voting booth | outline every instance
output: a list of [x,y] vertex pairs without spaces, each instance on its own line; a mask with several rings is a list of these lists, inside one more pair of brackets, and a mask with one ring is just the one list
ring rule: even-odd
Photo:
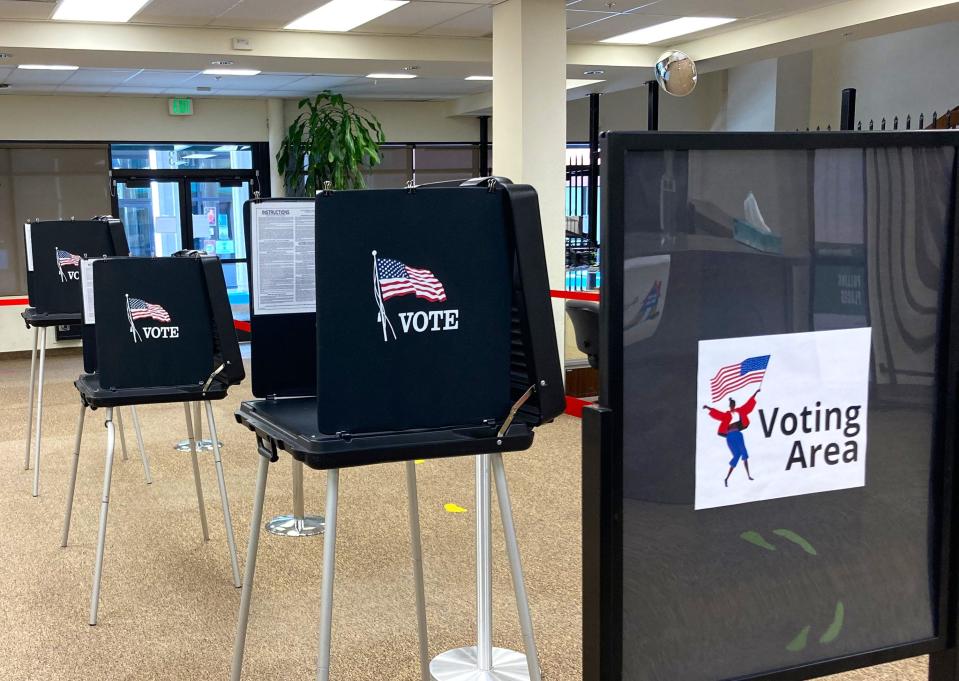
[[956,179],[959,136],[950,133],[682,134],[606,133],[603,151],[603,244],[599,355],[601,390],[598,407],[583,410],[584,558],[584,678],[590,681],[702,681],[809,678],[928,653],[932,680],[956,679],[955,440],[957,374]]
[[[242,381],[245,374],[233,325],[231,311],[221,264],[217,257],[189,251],[181,257],[147,258],[100,258],[81,262],[86,371],[75,382],[81,401],[61,544],[67,547],[84,421],[86,410],[104,409],[107,434],[103,487],[89,623],[95,626],[97,618],[115,445],[114,410],[130,405],[182,403],[187,426],[203,541],[209,538],[190,404],[195,402],[204,404],[212,441],[218,443],[211,402],[225,398],[230,387]],[[214,463],[231,562],[233,585],[239,589],[240,577],[228,499],[219,447],[214,445]],[[144,472],[150,482],[147,458],[143,458]]]
[[[280,221],[255,219],[250,233],[253,401],[242,403],[236,419],[255,433],[260,460],[232,674],[234,681],[241,675],[268,466],[285,452],[309,468],[328,472],[319,655],[316,678],[328,680],[339,479],[340,468],[405,461],[409,498],[422,679],[448,679],[470,668],[488,672],[488,678],[540,678],[501,453],[529,448],[536,427],[563,412],[564,400],[536,193],[531,187],[491,181],[469,187],[321,192],[315,200],[315,232],[283,213]],[[450,652],[429,662],[413,460],[477,454],[477,548],[481,571],[489,569],[490,468],[495,478],[527,655],[492,647],[488,626],[491,604],[488,581],[478,589],[479,645]],[[277,201],[252,207],[259,212],[297,210]],[[313,249],[313,269],[302,260]]]
[[[123,225],[119,220],[108,216],[84,220],[28,222],[24,224],[24,235],[29,307],[21,313],[28,328],[33,328],[27,433],[23,469],[28,470],[30,466],[31,434],[33,435],[34,463],[33,496],[38,496],[42,429],[43,395],[47,333],[48,328],[79,323],[82,309],[80,278],[79,268],[83,257],[126,256],[129,252]],[[33,417],[35,392],[36,396],[36,412],[35,435]],[[39,353],[39,376],[37,376],[37,359]]]

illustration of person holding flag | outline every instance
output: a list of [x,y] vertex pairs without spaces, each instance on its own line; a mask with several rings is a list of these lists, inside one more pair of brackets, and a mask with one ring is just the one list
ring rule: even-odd
[[[725,411],[702,405],[712,419],[719,421],[718,436],[724,438],[732,456],[724,482],[724,486],[728,487],[729,478],[741,459],[749,480],[752,480],[748,462],[749,457],[742,432],[750,425],[749,415],[756,406],[756,398],[760,391],[760,386],[742,406],[738,407],[734,399],[728,399],[729,409]],[[747,385],[757,383],[761,385],[771,356],[752,357],[735,364],[720,369],[710,382],[711,398],[715,402]]]

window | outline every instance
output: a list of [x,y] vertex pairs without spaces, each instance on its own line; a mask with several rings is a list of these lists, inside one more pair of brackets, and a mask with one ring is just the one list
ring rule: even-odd
[[112,144],[111,149],[112,169],[136,170],[147,169],[156,170],[163,169],[186,170],[211,169],[253,169],[252,149],[250,144]]
[[23,225],[28,220],[86,219],[111,212],[107,145],[2,144],[0,148],[0,296],[21,296],[27,293],[25,252]]

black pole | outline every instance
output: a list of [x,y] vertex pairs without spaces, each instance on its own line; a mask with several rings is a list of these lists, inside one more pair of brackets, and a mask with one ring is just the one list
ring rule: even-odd
[[847,88],[842,90],[842,96],[840,126],[840,130],[853,130],[855,125],[856,93],[856,88]]
[[656,80],[647,81],[648,94],[647,123],[647,130],[654,131],[659,130],[659,95],[660,87]]
[[480,131],[479,132],[479,176],[484,177],[490,175],[489,162],[489,116],[479,116]]
[[589,240],[594,247],[597,243],[598,207],[599,153],[599,103],[600,93],[589,93],[589,158],[588,181],[588,206],[587,210],[589,231]]

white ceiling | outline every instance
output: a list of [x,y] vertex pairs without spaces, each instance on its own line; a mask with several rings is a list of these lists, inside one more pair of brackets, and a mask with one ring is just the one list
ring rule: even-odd
[[[83,24],[50,21],[58,0],[0,0],[0,25],[15,42],[21,35],[26,39],[19,47],[0,44],[0,52],[12,52],[12,57],[0,60],[0,93],[63,93],[272,97],[303,97],[329,87],[352,97],[391,99],[448,99],[490,92],[490,82],[462,80],[467,75],[488,75],[491,71],[487,49],[478,39],[491,34],[493,7],[504,0],[415,0],[352,31],[356,41],[379,41],[393,45],[391,57],[367,58],[365,50],[339,59],[339,53],[319,56],[312,51],[312,43],[291,41],[314,38],[306,33],[280,30],[285,24],[323,4],[327,0],[151,0],[131,21],[130,31],[167,32],[168,41],[153,37],[157,42],[139,51],[110,44]],[[591,53],[576,62],[571,56],[567,76],[580,79],[596,57],[608,58],[611,45],[592,46],[605,38],[684,16],[729,16],[738,21],[682,38],[681,43],[735,31],[762,30],[779,20],[847,0],[565,0],[569,48]],[[635,86],[652,75],[649,67],[662,46],[640,63],[634,48],[618,51],[619,58],[595,63],[606,72],[597,92]],[[252,52],[223,51],[229,36],[244,36],[243,30],[256,31],[258,45],[279,38],[298,47],[280,58]],[[454,56],[443,59],[404,59],[408,51],[396,41],[369,36],[419,36],[418,46],[446,43]],[[251,77],[205,75],[200,72],[226,53],[237,67],[262,69],[264,73]],[[412,64],[420,66],[416,80],[374,80],[364,78],[369,72],[396,71]],[[76,71],[26,71],[13,68],[20,63],[72,63],[82,67]],[[175,46],[185,28],[197,29],[182,42],[190,49]],[[17,36],[18,22],[39,22],[23,25],[26,32]],[[79,33],[90,36],[82,48]],[[575,97],[589,90],[580,88],[570,95]],[[833,9],[842,15],[845,5]],[[45,32],[48,27],[61,34]]]
[[[723,16],[755,21],[789,13],[799,12],[838,1],[830,0],[566,0],[569,39],[574,42],[594,42],[622,33],[683,16]],[[325,0],[151,0],[130,22],[136,24],[239,28],[263,30],[276,30],[323,4]],[[407,4],[358,28],[353,32],[386,35],[407,35],[465,37],[485,37],[492,32],[492,7],[504,0],[412,0]],[[56,0],[0,0],[0,20],[48,20],[56,7]]]

